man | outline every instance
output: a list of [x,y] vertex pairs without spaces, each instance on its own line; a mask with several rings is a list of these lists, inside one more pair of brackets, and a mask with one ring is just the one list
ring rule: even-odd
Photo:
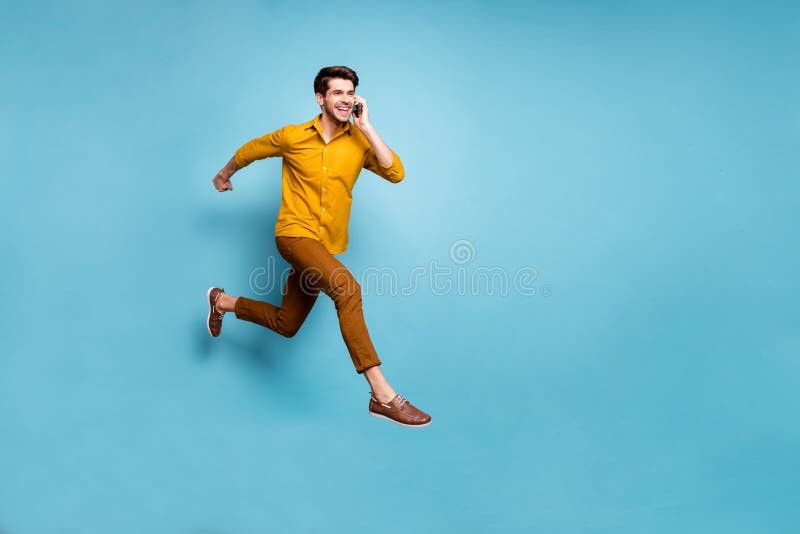
[[367,332],[362,309],[361,288],[351,273],[334,255],[345,251],[348,243],[348,225],[353,187],[362,168],[366,168],[395,184],[404,178],[404,170],[401,160],[382,140],[369,122],[369,113],[366,101],[355,93],[359,78],[352,69],[342,66],[321,68],[314,81],[314,90],[321,112],[316,118],[300,125],[289,125],[244,144],[212,181],[219,192],[233,190],[230,179],[235,172],[256,160],[268,157],[282,157],[282,200],[276,224],[276,246],[281,256],[293,266],[286,283],[280,308],[265,302],[227,295],[222,288],[211,287],[207,294],[209,309],[207,327],[213,337],[219,336],[225,312],[234,311],[237,318],[259,324],[287,337],[292,337],[299,329],[322,291],[334,301],[343,337],[357,372],[363,373],[371,387],[369,414],[407,426],[419,427],[429,425],[431,417],[418,409],[393,390],[380,370],[381,362]]

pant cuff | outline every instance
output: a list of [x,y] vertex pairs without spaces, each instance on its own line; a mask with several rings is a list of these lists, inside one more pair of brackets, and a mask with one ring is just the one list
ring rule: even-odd
[[377,360],[377,363],[373,362],[366,363],[360,366],[356,366],[356,372],[359,374],[363,374],[368,368],[376,366],[380,366],[382,362],[379,360]]

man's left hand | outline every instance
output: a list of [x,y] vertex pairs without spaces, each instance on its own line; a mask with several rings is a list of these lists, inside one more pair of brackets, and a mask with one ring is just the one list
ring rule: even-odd
[[366,101],[362,97],[355,95],[354,105],[360,105],[360,116],[356,118],[355,114],[352,114],[353,120],[355,125],[362,131],[369,126],[368,115],[368,109]]

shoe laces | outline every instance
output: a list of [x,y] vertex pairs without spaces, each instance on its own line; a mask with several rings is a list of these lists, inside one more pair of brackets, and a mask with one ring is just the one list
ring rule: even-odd
[[[406,398],[398,394],[393,400],[397,399],[397,407],[401,407],[408,402]],[[369,392],[374,400],[380,404],[384,406],[389,407],[389,405],[381,402],[376,398],[373,392]]]
[[220,319],[222,319],[225,313],[224,311],[222,312],[219,311],[216,306],[218,301],[220,297],[224,292],[224,289],[221,288],[221,289],[217,294],[214,299],[213,308],[214,314]]

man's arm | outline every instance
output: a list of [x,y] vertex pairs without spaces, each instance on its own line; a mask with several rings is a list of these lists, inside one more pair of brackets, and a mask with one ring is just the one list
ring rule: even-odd
[[233,189],[230,179],[233,174],[241,168],[236,162],[233,156],[225,166],[225,167],[219,171],[213,180],[214,185],[217,190],[221,192]]
[[353,115],[354,123],[361,131],[368,140],[377,158],[378,162],[385,167],[389,167],[392,163],[394,158],[393,153],[380,137],[374,128],[368,121],[368,109],[366,101],[361,96],[355,96],[355,103],[361,106],[360,117]]
[[219,173],[214,177],[213,182],[216,189],[221,192],[232,190],[233,188],[230,181],[231,176],[237,171],[256,160],[271,157],[282,156],[284,145],[284,134],[286,127],[280,129],[250,141],[246,143],[239,148],[231,159]]
[[364,165],[366,168],[391,182],[396,183],[400,181],[404,178],[404,169],[399,157],[387,146],[377,133],[368,120],[369,117],[366,102],[363,98],[356,96],[356,103],[361,106],[360,118],[353,116],[354,123],[368,140],[371,146]]

